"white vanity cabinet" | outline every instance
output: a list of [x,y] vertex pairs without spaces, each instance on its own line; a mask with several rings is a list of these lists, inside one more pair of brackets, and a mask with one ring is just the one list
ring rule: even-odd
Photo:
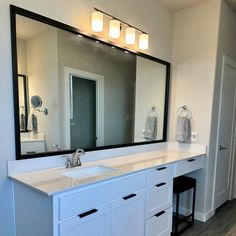
[[145,236],[168,236],[171,234],[172,226],[172,206],[173,184],[173,165],[167,165],[165,166],[159,167],[148,172],[147,173],[147,178],[146,201],[146,225]]
[[111,236],[143,236],[144,234],[144,223],[145,217],[144,213],[145,207],[145,191],[141,191],[134,194],[129,195],[123,198],[112,205],[111,212]]
[[120,178],[100,184],[91,186],[81,190],[70,191],[66,193],[60,194],[54,198],[55,205],[57,206],[57,210],[55,212],[54,235],[63,236],[126,236],[144,236],[145,206],[145,172]]
[[89,211],[79,215],[76,217],[59,224],[59,235],[62,236],[96,236],[109,236],[109,220],[110,216],[108,207],[102,207],[97,209],[93,209]]
[[[173,178],[181,174],[185,174],[203,167],[203,156],[192,159],[186,159],[175,163],[162,165],[157,167],[111,178],[100,182],[92,183],[65,191],[48,196],[35,190],[24,184],[14,181],[14,193],[16,218],[16,236],[118,236],[170,236],[172,227],[172,206],[173,184]],[[62,186],[69,181],[73,187],[79,180],[61,177],[56,180],[55,184]],[[48,181],[39,183],[45,183],[46,188]]]

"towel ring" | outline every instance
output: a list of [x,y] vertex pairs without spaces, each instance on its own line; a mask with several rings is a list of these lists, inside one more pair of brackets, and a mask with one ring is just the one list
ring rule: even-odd
[[180,117],[184,112],[187,112],[185,116],[187,117],[188,115],[189,119],[192,117],[192,113],[189,108],[185,105],[181,106],[177,111],[177,113]]
[[149,118],[151,116],[153,116],[158,117],[159,113],[158,112],[157,107],[153,106],[149,112],[148,113]]

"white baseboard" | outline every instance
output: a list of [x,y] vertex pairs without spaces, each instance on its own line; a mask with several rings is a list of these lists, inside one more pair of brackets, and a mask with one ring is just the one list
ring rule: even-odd
[[[209,211],[205,213],[200,213],[202,212],[195,211],[195,215],[194,218],[199,221],[204,222],[205,222],[212,217],[215,213],[215,211],[213,211],[212,209],[210,210]],[[187,215],[191,213],[191,210],[181,207],[179,209],[180,214]]]

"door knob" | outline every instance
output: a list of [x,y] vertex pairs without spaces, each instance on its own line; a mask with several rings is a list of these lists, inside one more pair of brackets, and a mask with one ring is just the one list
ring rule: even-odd
[[225,147],[224,147],[220,145],[219,150],[222,151],[220,150],[225,150],[229,148]]

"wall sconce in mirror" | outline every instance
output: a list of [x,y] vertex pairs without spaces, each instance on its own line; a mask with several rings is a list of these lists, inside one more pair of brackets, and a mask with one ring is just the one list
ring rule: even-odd
[[38,112],[42,112],[45,114],[43,115],[48,115],[48,110],[49,109],[45,108],[42,110],[40,109],[43,103],[41,97],[37,95],[35,95],[31,97],[31,103],[32,107],[38,111]]
[[123,27],[125,31],[125,43],[129,45],[134,45],[136,41],[136,33],[139,33],[139,49],[144,50],[148,49],[149,43],[149,35],[145,32],[144,31],[125,22],[107,13],[95,7],[93,13],[92,11],[91,22],[91,27],[92,31],[97,32],[102,32],[103,30],[103,17],[104,15],[112,19],[109,22],[109,37],[115,39],[121,38],[120,37],[120,33]]

